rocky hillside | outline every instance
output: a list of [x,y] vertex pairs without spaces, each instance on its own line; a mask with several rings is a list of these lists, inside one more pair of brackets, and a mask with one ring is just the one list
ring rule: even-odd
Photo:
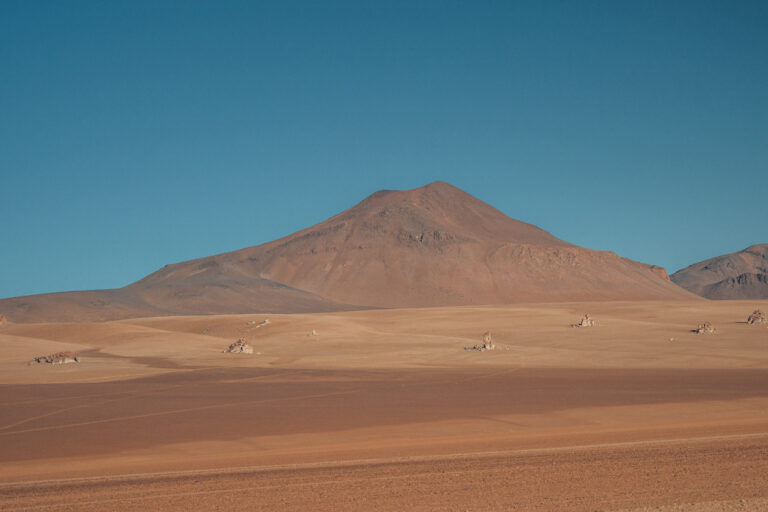
[[751,246],[741,251],[712,258],[689,266],[673,274],[670,278],[680,286],[698,295],[711,299],[768,299],[768,244],[760,244]]

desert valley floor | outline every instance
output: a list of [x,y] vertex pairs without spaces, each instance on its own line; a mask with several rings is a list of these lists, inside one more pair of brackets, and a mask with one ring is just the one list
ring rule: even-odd
[[[0,330],[0,510],[596,510],[768,510],[768,328],[744,322],[755,307],[768,310],[768,301],[693,301],[575,303],[381,310],[315,314],[158,317],[99,323],[10,324]],[[33,357],[66,350],[78,353],[80,364],[28,364]],[[240,337],[253,347],[254,354],[228,354],[221,351]],[[497,349],[483,352],[464,349],[478,344],[489,329]],[[595,328],[571,328],[586,311],[600,322]],[[699,336],[690,331],[705,320],[713,323],[717,333]]]

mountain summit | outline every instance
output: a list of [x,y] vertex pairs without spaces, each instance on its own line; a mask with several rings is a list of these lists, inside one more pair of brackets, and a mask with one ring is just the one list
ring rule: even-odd
[[[170,265],[122,289],[88,292],[91,311],[112,309],[113,316],[137,316],[141,314],[176,314],[325,311],[355,307],[413,307],[528,302],[603,300],[688,299],[694,296],[670,282],[663,268],[624,259],[611,252],[585,249],[563,241],[535,226],[514,219],[450,184],[438,181],[413,190],[376,192],[353,207],[321,223],[272,242],[227,253]],[[19,299],[0,300],[0,309],[12,318],[20,316],[8,302]],[[130,304],[125,311],[116,311],[115,304]],[[35,298],[26,296],[27,310]],[[62,293],[57,301],[72,299]]]

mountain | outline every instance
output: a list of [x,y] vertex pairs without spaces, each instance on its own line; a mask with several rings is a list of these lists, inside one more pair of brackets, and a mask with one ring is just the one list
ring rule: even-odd
[[711,299],[768,299],[768,244],[760,244],[751,246],[741,251],[712,258],[689,266],[672,274],[671,279],[680,286],[696,294]]
[[166,266],[139,281],[121,289],[33,296],[0,300],[0,311],[16,322],[84,315],[91,320],[151,315],[220,313],[329,311],[359,307],[417,307],[451,305],[599,300],[689,299],[695,297],[671,282],[662,268],[622,258],[612,252],[584,249],[563,241],[533,225],[514,220],[493,207],[447,183],[435,182],[420,188],[402,191],[379,191],[353,207],[321,223],[273,242],[240,250]]

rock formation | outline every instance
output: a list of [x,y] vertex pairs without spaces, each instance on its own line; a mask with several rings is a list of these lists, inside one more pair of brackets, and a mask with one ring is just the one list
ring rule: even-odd
[[482,345],[475,345],[471,347],[465,347],[465,350],[474,350],[479,351],[494,350],[495,346],[492,341],[492,336],[490,331],[486,331],[483,335],[483,341]]
[[492,350],[495,348],[493,343],[492,340],[492,336],[490,331],[488,331],[483,334],[483,343],[482,348],[485,350]]
[[717,331],[716,330],[712,325],[710,322],[703,322],[705,323],[699,325],[697,328],[692,331],[693,332],[697,334],[713,334]]
[[80,363],[79,357],[75,354],[71,352],[66,351],[64,352],[59,352],[43,356],[35,357],[30,364],[39,363],[54,364]]
[[752,312],[747,319],[747,324],[751,325],[756,324],[768,324],[768,317],[761,312],[763,311],[757,309]]
[[228,346],[223,352],[226,353],[238,353],[253,354],[253,348],[249,346],[243,338],[241,338],[236,341]]
[[572,327],[592,327],[597,325],[597,322],[588,314],[590,313],[585,313],[585,314],[578,323],[574,324],[572,324]]

